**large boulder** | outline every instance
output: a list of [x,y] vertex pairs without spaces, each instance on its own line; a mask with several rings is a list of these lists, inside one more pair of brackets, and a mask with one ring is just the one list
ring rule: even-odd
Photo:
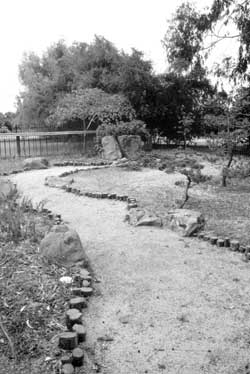
[[0,199],[2,199],[6,197],[6,196],[10,194],[10,192],[14,190],[15,189],[15,185],[9,180],[2,179],[2,181],[0,178]]
[[187,209],[176,209],[176,210],[168,212],[167,224],[169,225],[171,229],[178,232],[183,236],[188,237],[199,231],[204,228],[205,223],[205,219],[204,217],[200,212]]
[[41,255],[45,258],[51,263],[56,263],[64,266],[71,265],[77,262],[82,261],[87,262],[86,254],[84,250],[79,236],[76,231],[71,229],[65,225],[58,225],[53,227],[52,227],[51,231],[44,237],[40,244],[40,249]]
[[119,145],[118,144],[114,136],[106,136],[102,138],[102,144],[103,154],[103,158],[107,160],[113,161],[121,158],[122,156]]
[[49,165],[49,163],[47,159],[46,158],[42,158],[38,157],[39,158],[30,158],[26,159],[23,161],[23,165],[24,169],[28,170],[35,169],[47,169]]
[[132,209],[126,214],[125,221],[134,226],[150,226],[161,227],[162,225],[162,221],[160,217],[155,214],[139,208],[136,208]]
[[138,135],[122,135],[117,137],[121,148],[123,151],[125,156],[130,159],[133,159],[138,157],[138,155],[142,149],[144,143],[142,141],[140,136]]

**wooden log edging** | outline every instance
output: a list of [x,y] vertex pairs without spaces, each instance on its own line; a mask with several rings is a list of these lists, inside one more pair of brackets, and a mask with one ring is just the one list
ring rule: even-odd
[[[101,160],[103,161],[90,162],[78,161],[73,161],[55,162],[51,165],[57,167],[74,166],[80,166],[89,167],[93,166],[97,168],[100,167],[107,167],[112,165],[112,163],[113,162]],[[15,169],[8,172],[6,172],[0,173],[0,176],[8,176],[20,173],[24,173],[23,172],[32,170],[33,169],[22,168],[20,169]],[[71,174],[81,171],[85,169],[83,169],[77,169]]]
[[208,242],[212,245],[216,246],[220,248],[226,248],[230,250],[230,251],[242,253],[246,255],[248,262],[250,259],[250,246],[245,246],[238,241],[239,240],[230,239],[227,237],[218,237],[213,233],[205,232],[201,232],[197,234],[197,238],[204,241]]
[[61,355],[60,362],[61,368],[61,372],[66,374],[71,373],[73,374],[76,367],[84,366],[84,344],[86,340],[86,328],[83,316],[84,310],[87,306],[87,302],[89,298],[93,293],[92,287],[88,287],[88,292],[83,293],[85,297],[75,297],[74,290],[78,287],[84,288],[82,283],[87,280],[91,286],[92,277],[89,271],[85,268],[78,268],[73,280],[71,288],[72,298],[69,302],[69,309],[65,313],[65,322],[66,330],[59,334],[58,341],[58,345]]
[[[57,188],[65,191],[65,192],[74,194],[78,196],[83,196],[91,198],[102,199],[107,199],[126,202],[128,210],[133,208],[137,208],[138,204],[136,198],[132,197],[130,197],[127,195],[123,195],[115,193],[110,193],[87,191],[82,191],[81,189],[72,187],[72,185],[68,184],[67,184],[60,186],[52,186],[45,182],[45,184],[49,187],[53,188]],[[64,172],[58,176],[58,177],[62,178],[82,171],[86,171],[86,169],[77,169],[65,172]],[[95,169],[103,168],[106,166],[96,166]],[[93,171],[94,168],[89,169]],[[107,168],[110,165],[106,165]]]
[[[227,248],[232,251],[242,253],[245,255],[245,260],[250,262],[250,246],[245,246],[237,240],[231,240],[225,236],[224,238],[218,237],[213,233],[207,232],[201,232],[196,235],[198,239],[206,241],[212,245],[215,245],[221,248]],[[83,196],[91,198],[104,199],[108,199],[127,202],[127,209],[138,208],[137,200],[133,198],[126,195],[119,195],[115,193],[106,193],[89,191],[85,192],[73,187],[69,185],[66,185],[61,187],[56,187],[64,190],[69,193],[72,193],[79,196]],[[93,166],[91,170],[100,168],[109,167],[112,165],[112,162],[103,161],[95,162],[91,162],[87,163],[81,162],[66,161],[61,163],[54,163],[54,166],[83,166],[88,167]],[[87,169],[76,169],[60,174],[59,177],[65,177],[85,170]]]

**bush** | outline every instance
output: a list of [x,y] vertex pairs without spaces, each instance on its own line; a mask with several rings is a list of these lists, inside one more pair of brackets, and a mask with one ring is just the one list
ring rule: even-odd
[[101,138],[108,135],[118,136],[123,135],[137,135],[141,136],[142,140],[145,141],[150,137],[149,133],[146,128],[146,124],[142,121],[138,120],[133,120],[129,122],[120,122],[116,125],[112,124],[103,124],[98,127],[97,132],[97,138]]
[[[22,240],[29,238],[33,242],[37,242],[39,238],[40,234],[36,229],[36,224],[34,221],[34,215],[29,213],[35,212],[31,201],[25,198],[21,199],[21,197],[16,188],[13,188],[6,196],[4,199],[0,199],[0,241],[12,241],[16,244]],[[43,208],[43,203],[40,203],[35,209],[37,212]]]

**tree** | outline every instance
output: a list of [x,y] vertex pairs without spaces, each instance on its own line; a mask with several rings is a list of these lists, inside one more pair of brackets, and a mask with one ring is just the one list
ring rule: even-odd
[[200,55],[203,32],[195,27],[195,23],[201,14],[188,2],[180,5],[177,9],[169,24],[168,28],[163,40],[163,45],[165,48],[167,55],[167,59],[170,66],[170,70],[178,74],[182,74],[184,72],[190,71],[195,63],[200,60]]
[[166,121],[170,125],[164,131],[168,137],[183,140],[185,147],[187,139],[189,139],[194,135],[198,135],[203,132],[202,123],[202,106],[203,102],[213,95],[215,90],[208,78],[207,71],[204,65],[204,60],[201,52],[203,31],[197,31],[193,24],[199,16],[198,11],[188,3],[186,3],[179,7],[173,17],[169,22],[167,31],[164,38],[163,43],[167,56],[169,73],[163,77],[165,92],[165,97],[167,97],[167,109],[165,113]]
[[[169,49],[175,61],[179,58],[185,58],[185,63],[189,62],[188,68],[193,61],[202,57],[206,57],[208,53],[212,50],[215,45],[226,39],[234,39],[238,41],[238,54],[235,65],[230,73],[234,76],[238,74],[247,76],[247,72],[250,61],[250,4],[248,0],[214,0],[209,10],[200,12],[188,3],[181,4],[177,11],[174,21],[179,26],[174,28],[177,30],[176,36],[173,37],[173,47]],[[166,33],[165,40],[169,39]],[[176,51],[173,50],[176,45]]]
[[4,133],[13,131],[14,127],[14,123],[15,113],[11,112],[7,112],[5,113],[0,113],[0,132]]
[[138,118],[146,121],[153,126],[153,119],[151,113],[155,99],[155,93],[159,88],[158,79],[153,73],[151,62],[145,60],[142,52],[134,50],[129,54],[117,50],[113,44],[104,38],[96,36],[93,43],[74,43],[68,47],[64,41],[60,41],[48,48],[41,58],[33,53],[24,56],[20,69],[20,78],[25,90],[19,97],[18,114],[19,122],[25,127],[42,127],[48,119],[60,104],[63,96],[75,92],[82,92],[82,90],[95,88],[110,94],[123,95],[128,99],[136,113]]
[[226,155],[226,164],[222,170],[222,186],[227,187],[227,177],[228,177],[235,153],[238,147],[246,142],[249,137],[250,124],[248,116],[244,116],[239,105],[239,96],[229,97],[226,95],[217,95],[217,104],[215,100],[210,104],[212,106],[211,111],[204,115],[204,121],[207,129],[213,129],[213,134],[210,141],[210,148],[222,155]]
[[115,124],[121,121],[131,120],[135,117],[135,113],[129,101],[122,95],[114,94],[114,96],[96,88],[90,88],[84,90],[74,91],[64,95],[58,100],[56,108],[51,113],[47,119],[47,125],[59,128],[71,122],[81,121],[82,125],[82,129],[91,129],[95,124],[95,128],[102,123],[111,124]]

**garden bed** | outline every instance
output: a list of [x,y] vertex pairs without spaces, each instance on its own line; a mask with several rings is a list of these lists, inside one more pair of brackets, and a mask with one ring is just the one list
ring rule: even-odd
[[39,244],[41,240],[54,223],[51,215],[44,211],[42,204],[35,209],[27,199],[22,200],[17,192],[13,192],[5,199],[0,200],[0,217],[1,221],[0,238],[0,302],[0,373],[41,374],[59,373],[61,353],[58,347],[58,334],[66,330],[65,323],[65,313],[72,295],[69,287],[58,280],[65,275],[73,276],[78,271],[75,267],[66,268],[49,263],[43,259],[39,251]]

